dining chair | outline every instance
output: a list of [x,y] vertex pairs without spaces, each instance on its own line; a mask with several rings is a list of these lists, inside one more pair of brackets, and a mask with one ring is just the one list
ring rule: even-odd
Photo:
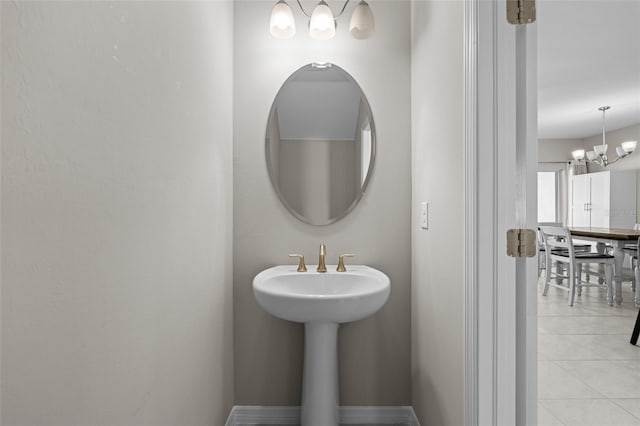
[[638,291],[637,284],[640,280],[640,263],[638,260],[638,256],[640,252],[640,236],[637,242],[632,246],[628,245],[623,248],[624,253],[628,255],[631,259],[631,264],[633,273],[632,290],[635,294],[634,298],[636,307],[640,307],[640,292]]
[[[540,229],[541,226],[550,226],[561,227],[564,225],[559,222],[539,222],[537,235],[538,243],[538,277],[540,277],[544,269],[546,274],[552,274],[552,268],[547,269],[546,254],[546,250]],[[574,248],[576,252],[590,252],[593,247],[589,244],[574,244]],[[556,274],[563,275],[562,264],[556,264]],[[589,282],[589,271],[587,268],[586,273],[586,278]]]
[[[636,242],[634,241],[635,242],[625,244],[625,248],[635,249],[636,247]],[[635,224],[633,228],[635,231],[640,230],[640,224]],[[632,264],[632,268],[633,270],[633,266]]]
[[[635,254],[635,258],[634,277],[635,278],[633,290],[635,293],[634,299],[636,308],[640,308],[640,290],[638,287],[638,283],[640,283],[640,238],[639,236],[637,243]],[[640,319],[640,313],[639,316]]]
[[543,292],[543,296],[547,295],[550,286],[561,288],[569,291],[568,302],[569,306],[573,306],[576,292],[584,287],[603,287],[599,284],[592,284],[582,281],[582,265],[591,263],[602,264],[605,268],[605,280],[607,291],[607,300],[609,305],[613,305],[613,296],[612,285],[614,258],[612,255],[589,252],[576,252],[571,235],[567,227],[551,226],[542,225],[540,229],[545,247],[546,260],[546,264],[549,265],[553,262],[566,265],[567,275],[560,277],[568,279],[568,287],[551,283],[551,274],[547,273],[545,279],[545,284]]
[[[634,271],[635,279],[635,283],[640,283],[640,262],[638,256],[640,253],[640,238],[638,238],[635,255],[635,266]],[[640,334],[640,311],[639,309],[636,319],[630,342],[632,345],[636,345]],[[637,286],[635,289],[635,306],[640,309],[640,290]]]
[[[631,283],[633,293],[636,292],[636,286],[638,282],[638,274],[634,271],[637,271],[638,265],[638,251],[639,247],[636,241],[632,243],[625,244],[623,251],[629,258],[630,262],[630,268],[634,272]],[[634,230],[640,230],[640,224],[636,224],[634,227]]]
[[636,320],[632,334],[630,341],[631,345],[636,345],[639,337],[640,335],[640,310],[639,310],[637,315]]
[[[537,240],[538,238],[538,277],[540,277],[543,270],[544,270],[546,275],[552,274],[552,269],[551,265],[547,269],[546,253],[546,249],[540,226],[555,226],[560,227],[564,225],[559,222],[539,222],[538,225]],[[556,264],[556,273],[562,275],[561,266]]]
[[541,231],[539,226],[562,226],[562,223],[558,222],[539,222],[538,225],[537,239],[538,241],[538,277],[540,277],[543,270],[548,274],[552,273],[550,267],[547,271],[546,262],[546,249]]

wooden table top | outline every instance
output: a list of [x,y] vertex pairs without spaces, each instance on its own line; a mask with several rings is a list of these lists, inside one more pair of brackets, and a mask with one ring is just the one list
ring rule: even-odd
[[580,227],[579,227],[570,227],[569,230],[572,235],[589,237],[602,238],[616,240],[623,240],[636,241],[640,236],[640,230],[627,229],[611,228]]

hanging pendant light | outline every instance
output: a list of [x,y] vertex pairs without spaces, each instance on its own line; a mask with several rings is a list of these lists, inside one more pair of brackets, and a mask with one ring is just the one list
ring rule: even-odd
[[[309,21],[309,33],[312,38],[319,40],[328,40],[334,37],[336,33],[337,23],[338,18],[342,16],[351,0],[345,0],[339,13],[335,16],[325,0],[320,0],[311,14],[307,13],[299,0],[296,1],[303,14]],[[270,32],[274,37],[283,39],[293,37],[296,31],[294,18],[291,9],[285,0],[279,0],[272,10],[270,24]],[[365,39],[371,37],[375,32],[375,21],[373,13],[368,3],[364,0],[360,0],[352,14],[350,22],[349,31],[352,36],[357,39]]]
[[365,39],[371,37],[375,31],[375,20],[372,12],[367,2],[363,0],[361,0],[354,11],[351,18],[349,31],[354,38],[359,39]]
[[583,149],[578,149],[580,150],[575,150],[571,153],[573,158],[578,161],[583,160],[585,156],[585,150]]
[[271,14],[270,25],[270,31],[271,35],[277,38],[283,39],[292,38],[295,34],[295,21],[291,10],[285,0],[279,0],[274,7]]
[[598,109],[602,112],[602,144],[594,146],[593,150],[595,154],[606,162],[606,155],[608,147],[606,143],[606,130],[605,117],[605,113],[611,106],[603,106]]
[[[632,153],[636,149],[637,145],[637,141],[625,141],[627,142],[622,142],[620,146],[616,148],[619,158],[623,158]],[[620,151],[618,151],[618,148],[620,148]]]
[[[617,158],[612,161],[608,161],[607,153],[608,147],[606,140],[606,135],[605,112],[611,108],[610,106],[603,106],[597,109],[602,112],[602,144],[593,146],[593,150],[586,152],[587,161],[606,167],[627,156],[635,150],[637,146],[637,141],[629,141],[623,142],[620,146],[616,147],[616,152]],[[571,152],[573,157],[577,161],[583,160],[585,156],[584,150],[576,150]]]
[[309,33],[312,38],[319,40],[327,40],[333,38],[336,32],[336,23],[332,11],[324,0],[321,0],[312,13],[310,22]]

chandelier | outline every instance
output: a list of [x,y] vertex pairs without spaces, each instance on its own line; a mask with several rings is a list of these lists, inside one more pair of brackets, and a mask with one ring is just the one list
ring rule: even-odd
[[[335,36],[337,25],[337,20],[344,12],[350,0],[346,0],[340,11],[335,17],[325,0],[321,0],[316,6],[310,16],[305,10],[299,0],[296,0],[303,14],[309,21],[309,35],[313,38],[319,40],[328,40]],[[274,7],[271,14],[270,25],[270,31],[272,36],[283,39],[290,38],[295,35],[295,23],[292,11],[285,0],[279,0]],[[349,31],[354,38],[359,39],[365,39],[371,37],[375,31],[375,22],[373,14],[369,6],[366,1],[361,0],[356,7],[351,17]]]
[[[609,161],[607,155],[606,133],[605,120],[605,113],[611,106],[603,106],[597,109],[602,111],[602,145],[595,145],[591,151],[586,152],[586,160],[604,167],[606,167],[627,156],[633,152],[637,145],[637,141],[630,141],[622,142],[620,146],[616,147],[616,153],[617,157],[614,161]],[[585,159],[585,150],[583,149],[572,151],[571,154],[576,161],[580,161]]]

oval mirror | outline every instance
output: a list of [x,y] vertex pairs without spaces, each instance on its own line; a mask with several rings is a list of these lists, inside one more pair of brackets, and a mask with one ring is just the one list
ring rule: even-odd
[[296,217],[302,221],[314,225],[327,225],[339,220],[351,211],[362,197],[370,177],[375,155],[375,128],[370,106],[358,83],[344,69],[332,64],[314,64],[304,66],[293,73],[284,83],[273,102],[268,120],[266,136],[266,159],[270,178],[274,188],[284,206]]

